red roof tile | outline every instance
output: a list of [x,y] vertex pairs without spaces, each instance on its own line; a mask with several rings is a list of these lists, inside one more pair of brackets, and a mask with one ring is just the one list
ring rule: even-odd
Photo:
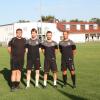
[[87,33],[85,34],[90,33],[100,33],[100,26],[98,26],[98,29],[95,29],[89,28],[89,30],[85,30],[85,29],[81,27],[81,29],[79,30],[71,28],[68,30],[67,30],[65,26],[66,24],[73,25],[79,25],[77,24],[85,25],[86,24],[91,25],[92,23],[92,25],[97,23],[93,22],[60,22],[58,23],[57,24],[57,29],[60,31],[69,31],[71,33],[77,33],[81,34],[82,33]]

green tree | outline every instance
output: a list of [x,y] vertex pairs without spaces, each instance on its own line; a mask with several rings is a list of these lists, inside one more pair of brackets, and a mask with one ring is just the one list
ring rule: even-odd
[[80,20],[76,18],[77,19],[71,19],[70,22],[83,22],[83,20]]
[[50,16],[42,16],[42,18],[41,16],[42,22],[51,22],[51,23],[55,22],[56,18],[54,16],[48,15]]
[[92,22],[96,22],[100,27],[100,18],[92,18],[88,21]]

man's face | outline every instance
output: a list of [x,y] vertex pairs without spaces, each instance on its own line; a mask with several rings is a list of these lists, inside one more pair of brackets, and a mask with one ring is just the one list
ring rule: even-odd
[[37,37],[37,34],[34,30],[31,34],[32,39],[33,38]]
[[47,40],[51,40],[52,38],[52,33],[47,33],[46,38],[47,36]]
[[68,32],[64,32],[63,35],[64,40],[68,39]]
[[18,30],[17,32],[16,30],[16,37],[18,38],[22,38],[22,31]]

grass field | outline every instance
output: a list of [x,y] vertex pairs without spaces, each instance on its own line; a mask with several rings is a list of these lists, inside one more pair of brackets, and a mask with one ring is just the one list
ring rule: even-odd
[[[52,77],[52,73],[50,73],[50,77],[48,81],[48,87],[45,89],[42,88],[43,80],[43,73],[41,69],[40,84],[41,89],[34,88],[34,73],[32,73],[31,86],[32,87],[26,90],[25,87],[26,81],[25,77],[26,71],[24,66],[22,77],[21,86],[22,87],[24,88],[15,92],[10,92],[9,82],[10,78],[10,73],[9,60],[9,56],[6,48],[0,48],[0,100],[100,100],[100,43],[98,42],[95,43],[91,42],[93,43],[77,44],[77,54],[75,57],[75,63],[77,79],[77,88],[75,89],[71,89],[73,88],[69,85],[65,88],[63,88],[61,87],[63,83],[62,82],[62,77],[60,69],[60,55],[58,52],[57,57],[57,63],[59,71],[58,72],[58,87],[57,89],[53,88],[52,83],[53,85]],[[69,72],[68,73],[68,83],[72,85]],[[41,53],[41,61],[43,67],[43,56]]]

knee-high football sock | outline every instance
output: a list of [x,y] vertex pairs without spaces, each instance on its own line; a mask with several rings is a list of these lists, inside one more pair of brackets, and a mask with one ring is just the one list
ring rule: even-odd
[[76,75],[71,75],[72,81],[74,86],[75,84],[76,86]]
[[67,75],[63,75],[63,79],[64,85],[67,84]]

